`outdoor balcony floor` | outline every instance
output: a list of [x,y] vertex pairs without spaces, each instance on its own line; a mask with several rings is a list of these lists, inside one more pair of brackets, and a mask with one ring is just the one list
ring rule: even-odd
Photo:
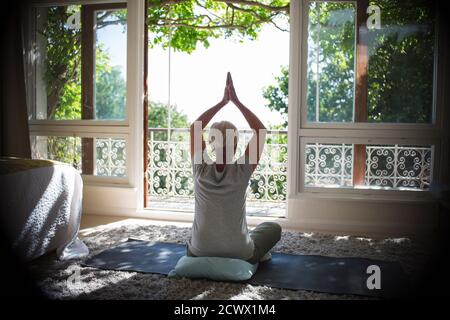
[[[194,212],[194,198],[190,197],[181,197],[159,196],[148,196],[147,209],[183,212]],[[247,215],[250,216],[275,217],[284,217],[286,214],[286,205],[285,201],[280,202],[258,201],[252,201],[248,200],[246,205]]]

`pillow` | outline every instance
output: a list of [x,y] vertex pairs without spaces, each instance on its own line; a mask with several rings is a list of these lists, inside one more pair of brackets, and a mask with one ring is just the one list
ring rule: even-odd
[[258,267],[258,263],[252,264],[244,260],[222,257],[197,257],[183,256],[177,263],[174,269],[167,275],[170,277],[206,278],[211,280],[228,281],[241,281],[250,279],[254,274]]

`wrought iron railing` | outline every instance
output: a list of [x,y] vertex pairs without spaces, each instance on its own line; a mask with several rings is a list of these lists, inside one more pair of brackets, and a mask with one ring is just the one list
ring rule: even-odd
[[[32,136],[31,140],[32,158],[37,159],[51,159],[70,164],[81,173],[83,172],[82,167],[82,138],[74,136]],[[92,158],[87,158],[86,161],[93,161],[94,165],[93,173],[95,176],[122,177],[126,176],[126,141],[122,138],[100,138],[88,138],[94,140],[93,144],[96,148],[93,148]]]
[[109,138],[95,138],[95,175],[100,176],[122,177],[126,175],[126,144],[125,139]]
[[366,147],[366,165],[365,184],[369,186],[381,187],[395,189],[413,189],[426,190],[430,186],[432,174],[431,170],[432,166],[432,147],[406,146],[401,146],[397,145],[389,146],[384,145],[372,146],[370,145]]
[[352,186],[353,150],[353,145],[349,144],[333,144],[307,143],[305,149],[305,186],[336,186],[343,187]]
[[[149,130],[148,148],[149,152],[148,177],[148,191],[150,196],[193,197],[193,183],[189,144],[189,129],[185,128],[172,129],[162,128],[153,128]],[[267,130],[266,143],[262,157],[250,180],[247,195],[248,200],[273,201],[282,201],[286,200],[287,178],[287,131],[275,130]],[[244,150],[245,146],[252,134],[251,130],[239,130],[239,141],[236,154],[236,158],[240,156]],[[211,158],[214,157],[209,150]]]
[[[381,188],[397,190],[427,190],[431,182],[432,154],[432,148],[420,146],[385,145],[366,145],[366,151],[364,187],[373,188]],[[321,187],[353,187],[353,144],[335,144],[307,143],[305,149],[305,186]]]
[[[148,195],[162,197],[193,197],[192,171],[189,147],[189,130],[185,128],[180,129],[154,128],[149,130],[148,151]],[[433,155],[432,146],[380,145],[366,145],[366,151],[364,187],[371,188],[427,190],[431,182]],[[353,144],[345,144],[307,143],[305,147],[304,169],[305,187],[353,187]],[[287,131],[268,130],[264,151],[260,161],[250,180],[247,195],[249,200],[272,201],[282,202],[286,199],[287,179]],[[95,160],[94,175],[100,176],[121,177],[126,176],[126,141],[122,138],[94,138],[95,150],[93,156]],[[42,137],[32,137],[33,158],[48,158],[73,164],[81,172],[81,137]],[[236,157],[241,155],[252,134],[251,130],[239,130],[240,137]],[[210,158],[214,157],[209,150]]]

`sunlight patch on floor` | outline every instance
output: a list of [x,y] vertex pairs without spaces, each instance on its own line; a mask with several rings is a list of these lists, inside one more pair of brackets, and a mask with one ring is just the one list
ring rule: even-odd
[[117,217],[94,215],[83,215],[80,230],[80,235],[84,236],[88,236],[92,234],[117,228],[125,226],[134,225],[142,226],[149,225],[165,226],[169,225],[179,227],[181,228],[186,227],[191,227],[192,223],[171,221],[156,220],[133,218],[121,217]]

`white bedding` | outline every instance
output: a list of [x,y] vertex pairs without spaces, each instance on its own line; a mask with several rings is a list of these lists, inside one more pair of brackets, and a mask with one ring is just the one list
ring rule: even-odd
[[84,257],[90,252],[85,244],[77,238],[80,225],[82,202],[82,191],[83,183],[80,175],[73,167],[63,164],[54,164],[49,166],[32,168],[0,175],[0,181],[2,197],[0,203],[2,228],[12,242],[15,253],[27,260],[31,260],[56,249],[57,257],[61,260]]

